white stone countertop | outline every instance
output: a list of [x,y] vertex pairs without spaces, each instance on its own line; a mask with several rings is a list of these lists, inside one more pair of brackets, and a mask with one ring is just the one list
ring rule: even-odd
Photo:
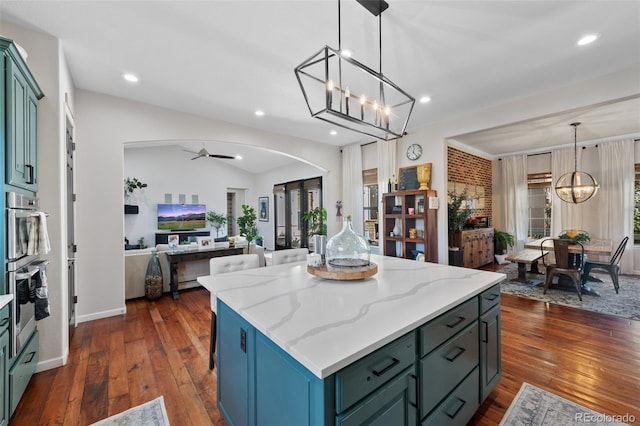
[[197,281],[319,378],[325,378],[379,348],[505,279],[505,274],[456,267],[377,255],[372,255],[370,260],[378,265],[378,274],[363,281],[339,281],[323,279],[309,274],[306,269],[306,261],[209,276],[198,277]]
[[2,309],[3,308],[13,300],[13,296],[12,294],[9,294],[5,295],[0,295],[0,309]]

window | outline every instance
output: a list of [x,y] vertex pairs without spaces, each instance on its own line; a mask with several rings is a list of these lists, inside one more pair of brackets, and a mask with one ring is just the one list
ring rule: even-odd
[[552,179],[550,171],[549,173],[537,173],[528,175],[528,200],[529,204],[528,221],[528,232],[529,238],[536,239],[550,236],[551,220],[551,201]]
[[640,244],[640,164],[635,164],[635,175],[634,198],[634,244]]
[[378,194],[377,169],[368,169],[363,171],[363,192],[364,198],[363,200],[364,212],[363,216],[364,220],[364,237],[367,238],[371,245],[378,245]]

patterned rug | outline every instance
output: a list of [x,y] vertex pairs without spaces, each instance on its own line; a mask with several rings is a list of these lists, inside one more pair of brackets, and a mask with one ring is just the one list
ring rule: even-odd
[[169,426],[169,422],[163,398],[162,396],[155,399],[95,423],[91,426]]
[[619,275],[619,294],[616,294],[611,278],[608,274],[591,273],[591,274],[604,282],[596,282],[588,281],[587,285],[600,295],[582,294],[582,301],[579,300],[575,290],[569,287],[559,286],[552,284],[547,293],[543,294],[544,275],[538,275],[527,273],[527,279],[534,281],[530,284],[526,284],[513,280],[517,279],[517,264],[510,264],[498,271],[507,274],[507,281],[503,282],[500,291],[522,297],[569,306],[582,309],[609,314],[635,320],[640,321],[640,279],[633,276]]
[[624,425],[623,421],[634,422],[635,418],[625,419],[621,416],[613,416],[599,413],[524,382],[500,423],[500,426],[531,425],[547,425],[551,426],[564,425]]

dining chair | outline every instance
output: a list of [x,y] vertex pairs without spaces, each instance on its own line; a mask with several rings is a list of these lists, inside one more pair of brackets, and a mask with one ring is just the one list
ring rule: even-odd
[[308,248],[297,248],[293,249],[277,250],[272,253],[272,265],[276,265],[295,262],[302,261],[306,261],[308,252]]
[[[229,272],[252,269],[260,266],[258,254],[244,254],[240,255],[235,255],[218,257],[210,259],[210,275],[216,275]],[[214,358],[217,335],[216,326],[217,299],[212,291],[210,297],[212,315],[211,318],[210,343],[209,369],[213,369],[214,365]]]
[[[579,300],[582,300],[581,291],[583,262],[584,256],[584,246],[579,241],[567,239],[551,238],[541,241],[541,252],[545,251],[544,243],[549,240],[553,241],[555,259],[555,263],[547,265],[544,256],[543,261],[546,271],[546,275],[543,293],[545,295],[552,281],[555,276],[565,276],[570,278],[575,287],[578,294]],[[570,261],[570,247],[576,246],[580,246],[580,253],[576,253],[578,261]]]
[[589,272],[593,269],[598,269],[607,271],[611,277],[616,292],[618,295],[619,287],[619,269],[620,271],[619,263],[626,247],[629,237],[625,236],[609,261],[585,261],[584,270],[582,277],[582,284],[585,284],[589,276]]

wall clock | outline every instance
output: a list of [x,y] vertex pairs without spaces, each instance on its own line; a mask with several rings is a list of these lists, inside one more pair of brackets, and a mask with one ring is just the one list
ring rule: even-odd
[[422,147],[418,144],[411,144],[407,149],[406,155],[409,160],[417,160],[422,154]]

